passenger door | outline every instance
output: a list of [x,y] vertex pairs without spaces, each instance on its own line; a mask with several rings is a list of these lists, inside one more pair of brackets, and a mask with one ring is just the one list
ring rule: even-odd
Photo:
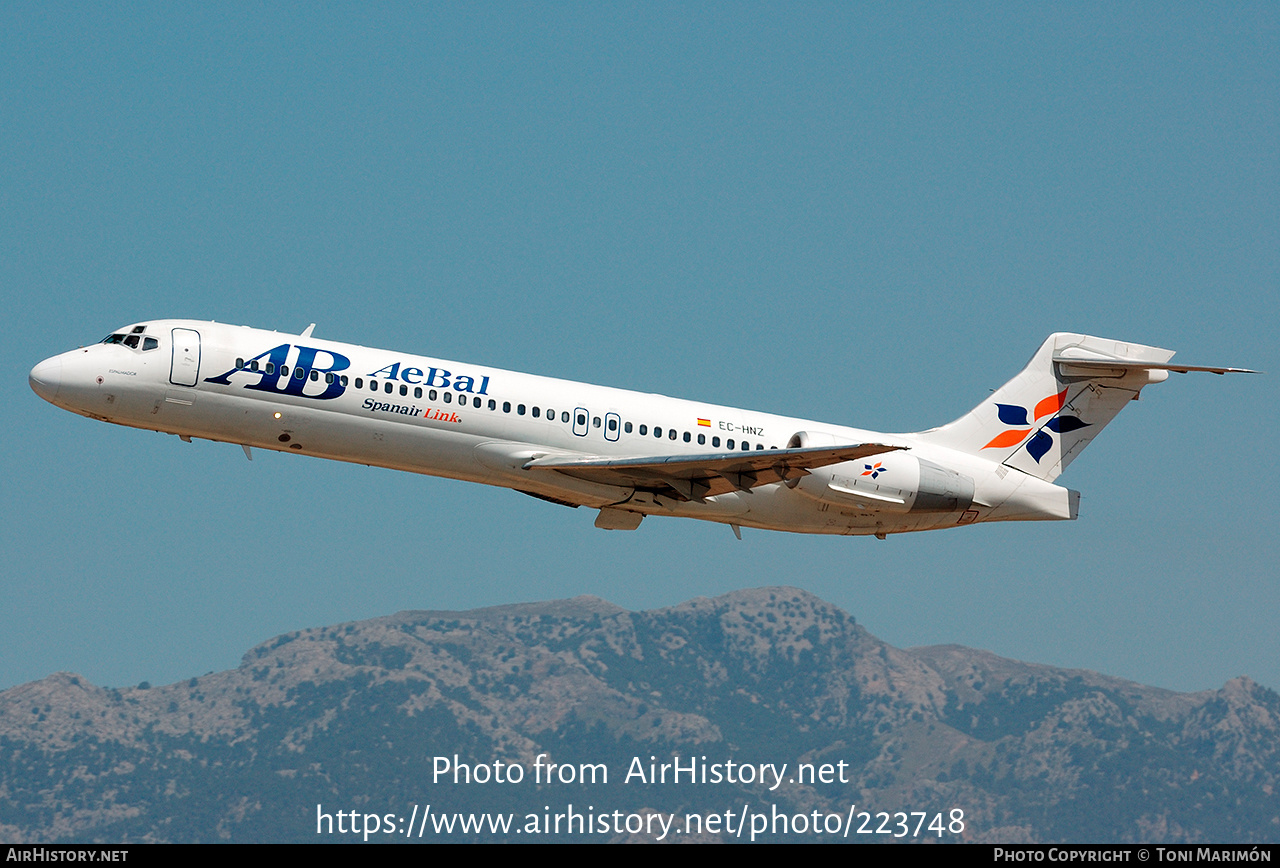
[[172,355],[170,381],[173,385],[193,386],[197,384],[200,362],[200,334],[194,330],[175,327],[172,331]]

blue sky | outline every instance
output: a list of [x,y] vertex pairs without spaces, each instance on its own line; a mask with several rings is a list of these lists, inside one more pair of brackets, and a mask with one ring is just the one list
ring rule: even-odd
[[[852,612],[870,631],[898,646],[959,643],[1057,666],[1087,668],[1183,691],[1211,688],[1240,673],[1280,689],[1276,375],[1280,296],[1280,12],[1274,4],[861,5],[857,4],[110,4],[0,5],[0,290],[11,327],[2,348],[5,598],[0,615],[0,688],[70,669],[99,684],[163,683],[233,666],[251,645],[282,632],[412,609],[456,609],[591,593],[635,609],[768,584],[798,585]],[[1264,377],[1174,376],[1125,412],[1060,480],[1084,493],[1078,522],[991,526],[873,540],[771,534],[688,521],[650,519],[635,533],[597,531],[593,517],[499,489],[264,452],[249,464],[238,448],[96,423],[42,403],[25,382],[34,363],[139,319],[203,318],[297,332],[313,321],[322,337],[883,430],[921,430],[961,415],[1016,372],[1050,331],[1068,330],[1169,347],[1184,361],[1261,368]]]

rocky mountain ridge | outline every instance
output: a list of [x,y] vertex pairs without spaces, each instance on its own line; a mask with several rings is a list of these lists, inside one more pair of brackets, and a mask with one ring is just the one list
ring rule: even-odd
[[[457,811],[508,812],[519,818],[555,800],[674,816],[746,804],[784,811],[964,813],[964,830],[943,840],[1002,841],[1262,842],[1280,840],[1280,696],[1242,677],[1217,690],[1184,695],[1088,672],[1024,663],[957,646],[896,649],[875,638],[846,613],[796,588],[762,588],[645,612],[630,612],[595,597],[458,612],[417,611],[281,635],[250,650],[238,668],[164,686],[106,690],[65,672],[0,693],[0,836],[12,841],[315,841],[319,804],[399,816],[428,801]],[[788,764],[846,764],[845,781],[791,783],[771,789],[755,782],[639,787],[622,779],[633,761],[650,757]],[[458,785],[435,780],[439,756],[468,764],[516,763],[532,775],[538,760],[607,767],[609,783]],[[444,838],[492,840],[474,832]]]

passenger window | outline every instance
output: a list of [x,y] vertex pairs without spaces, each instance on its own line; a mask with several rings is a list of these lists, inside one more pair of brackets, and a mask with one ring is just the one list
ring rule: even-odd
[[407,396],[408,392],[408,386],[403,384],[399,386],[399,394],[402,396]]
[[690,432],[683,432],[683,441],[687,443],[691,442],[691,436]]
[[294,378],[297,379],[302,380],[306,379],[307,375],[307,370],[301,367],[297,367],[294,371]]
[[429,400],[433,401],[437,400],[437,393],[434,389],[429,391],[428,396]]
[[[287,365],[281,365],[279,369],[279,373],[281,377],[287,378],[289,375],[289,369]],[[268,364],[268,368],[271,366]],[[270,371],[267,372],[270,373]]]
[[632,433],[633,427],[632,423],[629,421],[624,424],[624,432],[630,434],[628,433]]
[[345,387],[348,385],[348,379],[347,375],[340,375],[339,380],[342,386]]
[[[265,373],[269,375],[275,373],[275,368],[274,363],[268,362],[265,366]],[[251,363],[251,370],[258,371],[258,363],[256,360]]]
[[762,451],[765,449],[764,448],[763,444],[757,444],[756,447],[756,451]]
[[245,368],[245,362],[243,358],[237,358],[235,363],[235,367],[237,370],[241,370]]
[[638,429],[638,433],[641,435],[647,435],[648,431],[647,425],[641,424]]
[[712,443],[713,447],[720,447],[721,441],[718,436],[713,436]]
[[473,406],[476,408],[480,408],[482,403],[481,399],[478,397],[473,397]]
[[570,419],[570,415],[568,411],[562,411],[561,415],[561,419],[562,423],[568,423]]
[[446,403],[452,403],[452,393],[447,391],[443,392],[443,401]]
[[491,412],[496,409],[496,401],[493,399],[488,399],[488,408]]
[[316,369],[312,369],[309,376],[310,380],[314,382],[319,380],[319,373]]
[[325,373],[325,382],[328,384],[332,384],[335,379],[334,375],[331,373]]
[[391,382],[387,382],[384,386],[384,392],[390,395],[393,391],[394,386]]
[[677,431],[674,429],[669,429],[669,440],[677,440]]
[[697,438],[698,445],[704,445],[706,441],[705,435],[700,433]]
[[726,446],[728,450],[733,450],[735,447],[735,440],[731,438],[727,440]]
[[662,438],[662,427],[655,426],[653,430],[655,438]]
[[423,392],[421,386],[415,386],[414,391],[414,395],[415,399],[421,399]]
[[750,444],[746,441],[742,441],[741,446],[742,451],[750,451]]
[[371,378],[369,382],[369,386],[371,391],[377,392],[379,389],[379,385],[377,380]]
[[502,408],[504,413],[511,413],[511,406],[510,402],[504,402]]
[[517,415],[521,415],[521,416],[525,415],[526,411],[526,405],[520,403],[517,407]]
[[533,418],[540,418],[540,408],[535,405],[532,409],[531,414]]
[[592,424],[594,428],[601,428],[601,417],[593,417]]

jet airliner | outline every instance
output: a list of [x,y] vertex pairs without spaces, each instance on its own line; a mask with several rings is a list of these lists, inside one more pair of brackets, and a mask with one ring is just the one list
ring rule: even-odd
[[597,509],[597,528],[635,530],[646,515],[684,516],[728,524],[739,537],[741,527],[797,532],[877,536],[998,521],[1076,519],[1079,494],[1053,482],[1105,425],[1147,385],[1166,380],[1170,371],[1247,372],[1242,369],[1174,364],[1172,351],[1078,334],[1051,334],[1021,372],[962,418],[925,432],[890,434],[316,339],[311,325],[298,336],[211,322],[160,320],[126,325],[100,342],[41,361],[29,374],[30,386],[45,401],[92,419],[195,438],[239,444],[250,459],[256,447],[507,487],[561,505]]

